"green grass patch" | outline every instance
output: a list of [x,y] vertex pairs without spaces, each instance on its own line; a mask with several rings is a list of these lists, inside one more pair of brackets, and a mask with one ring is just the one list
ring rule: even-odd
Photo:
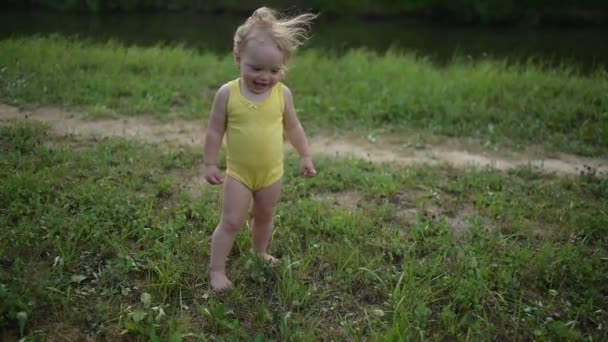
[[[116,340],[125,329],[127,336],[143,340],[220,339],[260,337],[289,340],[419,340],[588,339],[605,340],[606,302],[608,291],[608,178],[592,173],[562,178],[540,174],[532,169],[520,169],[505,173],[488,170],[461,170],[420,166],[405,168],[346,159],[318,159],[318,176],[310,180],[298,179],[296,158],[289,156],[283,198],[278,207],[272,252],[283,259],[279,268],[269,268],[252,254],[249,232],[239,234],[229,260],[229,274],[237,288],[221,298],[209,293],[206,277],[210,236],[219,218],[220,188],[201,187],[196,198],[177,185],[184,181],[174,175],[195,174],[201,159],[200,150],[186,148],[164,149],[119,138],[99,142],[52,135],[44,126],[18,125],[0,127],[0,328],[5,336],[40,338],[90,334]],[[356,206],[347,206],[341,199],[343,194],[357,195]]]
[[[541,145],[550,150],[606,157],[608,153],[608,79],[605,69],[586,76],[567,66],[547,67],[542,62],[512,63],[508,61],[487,60],[472,62],[457,57],[445,67],[439,67],[420,57],[394,52],[380,55],[372,52],[357,50],[338,57],[307,49],[298,56],[285,82],[294,90],[297,109],[306,126],[327,129],[355,129],[386,128],[398,132],[417,130],[433,134],[474,137],[484,141],[512,146]],[[143,48],[112,42],[100,44],[58,37],[12,39],[0,41],[0,101],[25,106],[33,104],[85,107],[91,115],[171,114],[192,118],[201,118],[207,115],[216,89],[225,82],[239,75],[229,54],[219,56],[209,53],[200,53],[181,47],[158,47]]]

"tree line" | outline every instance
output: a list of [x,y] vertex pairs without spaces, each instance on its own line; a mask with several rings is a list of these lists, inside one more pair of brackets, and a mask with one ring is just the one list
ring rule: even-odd
[[399,16],[420,16],[433,19],[442,19],[470,23],[509,23],[525,21],[531,23],[542,21],[562,21],[596,23],[608,23],[608,1],[604,0],[356,0],[294,0],[243,1],[237,0],[4,0],[4,6],[9,7],[76,12],[117,12],[172,11],[231,12],[246,13],[262,5],[283,9],[315,10],[330,15],[360,15],[372,17]]

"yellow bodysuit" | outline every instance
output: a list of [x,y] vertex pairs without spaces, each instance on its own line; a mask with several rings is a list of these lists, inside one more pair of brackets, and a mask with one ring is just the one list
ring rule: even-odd
[[241,182],[252,191],[257,191],[280,180],[283,175],[283,128],[284,96],[282,83],[278,82],[271,90],[267,98],[261,102],[256,103],[250,101],[243,96],[240,90],[239,79],[229,82],[230,94],[227,105],[226,152],[227,174]]

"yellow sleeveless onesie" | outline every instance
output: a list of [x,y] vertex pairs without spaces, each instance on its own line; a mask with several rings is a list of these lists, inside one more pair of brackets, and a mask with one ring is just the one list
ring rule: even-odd
[[239,79],[229,82],[230,93],[227,106],[226,151],[227,174],[243,184],[252,191],[256,191],[273,184],[282,178],[284,170],[283,159],[283,124],[284,102],[283,85],[279,82],[272,88],[267,98],[261,102],[256,103],[250,101],[243,96],[240,90]]

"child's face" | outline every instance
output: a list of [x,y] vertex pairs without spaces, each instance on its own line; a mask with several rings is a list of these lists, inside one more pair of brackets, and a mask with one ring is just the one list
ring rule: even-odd
[[262,94],[270,89],[281,79],[284,60],[283,54],[269,37],[265,39],[252,38],[246,43],[244,47],[239,53],[235,55],[235,59],[240,68],[241,78],[249,91],[256,94]]

